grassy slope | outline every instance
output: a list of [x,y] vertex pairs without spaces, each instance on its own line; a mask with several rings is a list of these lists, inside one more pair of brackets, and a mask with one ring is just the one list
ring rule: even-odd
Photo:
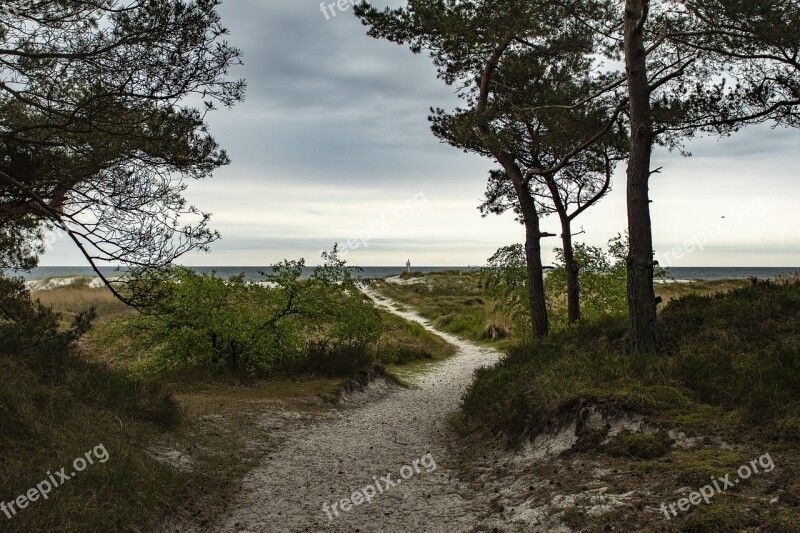
[[[588,459],[623,472],[638,474],[639,482],[632,478],[621,490],[639,489],[652,483],[653,503],[678,499],[674,491],[682,487],[699,488],[712,476],[733,472],[754,457],[770,452],[779,473],[742,484],[716,498],[713,506],[701,505],[673,522],[667,530],[696,531],[737,531],[750,527],[768,531],[800,531],[800,486],[797,481],[800,463],[800,284],[759,284],[712,296],[687,296],[672,302],[660,316],[662,340],[667,356],[638,356],[625,353],[625,323],[614,322],[582,327],[513,350],[498,366],[478,372],[474,384],[465,397],[463,429],[503,434],[512,442],[519,442],[578,414],[583,406],[595,405],[609,412],[633,412],[643,414],[650,423],[667,430],[678,430],[701,440],[690,450],[672,449],[664,431],[648,435],[622,435],[606,441],[603,432],[584,432],[578,445]],[[648,527],[664,530],[656,517]]]
[[21,356],[0,356],[0,463],[2,467],[0,498],[7,502],[26,492],[64,465],[69,475],[73,460],[102,443],[111,458],[103,464],[95,464],[54,490],[46,501],[40,500],[32,503],[11,520],[0,514],[0,529],[14,531],[91,531],[145,528],[155,523],[163,509],[170,506],[172,499],[185,493],[187,485],[177,474],[148,455],[145,450],[148,443],[175,427],[180,419],[180,410],[167,394],[132,383],[124,374],[86,361],[80,356],[64,352],[32,354]]
[[[19,531],[54,530],[88,531],[149,529],[171,512],[209,518],[222,511],[242,475],[279,442],[263,429],[263,414],[281,402],[311,418],[326,406],[314,398],[333,398],[344,380],[312,375],[284,376],[258,380],[184,372],[133,383],[126,374],[133,359],[129,353],[130,341],[120,334],[121,324],[130,311],[113,299],[106,289],[94,289],[80,283],[33,293],[33,297],[69,317],[90,306],[97,308],[100,317],[94,328],[80,340],[76,354],[46,354],[25,360],[0,357],[0,461],[3,465],[0,499],[8,502],[46,478],[46,473],[68,465],[72,460],[103,442],[111,458],[106,463],[93,465],[53,492],[47,501],[36,501],[10,521],[0,512],[0,530]],[[378,362],[401,374],[452,355],[455,348],[417,325],[382,312],[386,328],[380,343]],[[179,455],[191,459],[191,468],[176,468],[162,459]],[[276,430],[283,423],[280,419],[270,422]]]
[[[376,281],[374,287],[384,295],[413,309],[422,316],[432,321],[437,328],[452,334],[477,342],[490,342],[502,346],[507,344],[501,341],[511,334],[513,326],[510,320],[501,314],[493,311],[493,302],[487,301],[480,285],[480,274],[476,272],[444,271],[425,274],[404,274],[401,278],[406,284],[398,284]],[[504,332],[499,334],[492,331]]]

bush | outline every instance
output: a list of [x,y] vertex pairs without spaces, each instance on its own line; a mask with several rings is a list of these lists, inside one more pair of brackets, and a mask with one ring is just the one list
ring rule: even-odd
[[160,464],[147,453],[145,445],[166,429],[174,428],[182,419],[182,413],[169,390],[157,382],[134,381],[125,373],[85,359],[75,348],[75,341],[89,326],[90,312],[79,313],[77,318],[68,320],[30,298],[21,280],[10,279],[0,275],[0,461],[3,465],[3,475],[0,481],[0,500],[8,501],[43,479],[48,472],[103,442],[112,459],[104,464],[97,464],[58,489],[57,495],[14,517],[8,527],[21,531],[81,530],[150,530],[155,526],[161,511],[173,498],[182,496],[184,481],[171,467]]
[[334,250],[331,254],[324,254],[325,264],[315,269],[309,280],[301,280],[305,261],[285,261],[273,267],[272,272],[264,275],[264,283],[248,283],[242,274],[225,280],[213,274],[198,274],[186,268],[175,267],[152,275],[145,281],[139,280],[132,290],[148,291],[160,295],[150,308],[130,321],[130,335],[135,338],[134,348],[148,356],[135,370],[143,373],[189,367],[263,374],[308,367],[308,357],[320,358],[321,354],[370,353],[380,334],[381,321],[376,309],[360,292],[358,284]]
[[[627,238],[619,234],[608,241],[608,251],[581,243],[575,243],[575,256],[580,268],[579,276],[582,321],[592,322],[608,316],[627,317],[627,259],[628,251]],[[563,250],[555,248],[556,258],[556,268],[548,274],[545,280],[545,289],[555,330],[563,329],[569,326],[566,305],[562,301],[567,291],[567,283],[564,262]],[[657,281],[667,279],[667,270],[656,267],[653,278]]]
[[[582,322],[592,322],[608,316],[627,316],[627,274],[626,259],[628,252],[626,239],[620,234],[609,241],[608,251],[581,243],[574,244],[575,256],[580,268],[579,276]],[[524,247],[520,244],[500,248],[489,260],[488,265],[482,271],[482,282],[487,295],[500,301],[498,309],[512,317],[517,335],[521,339],[529,338],[530,316],[527,288],[526,260]],[[569,327],[566,302],[567,284],[563,250],[556,248],[556,268],[548,272],[545,278],[545,291],[551,327],[555,332]],[[655,274],[655,280],[666,279],[666,271],[657,267]]]

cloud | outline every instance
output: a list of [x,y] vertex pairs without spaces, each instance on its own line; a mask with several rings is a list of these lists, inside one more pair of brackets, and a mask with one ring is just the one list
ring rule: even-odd
[[[363,226],[422,190],[430,202],[429,209],[390,227],[368,247],[352,252],[350,261],[363,265],[399,265],[410,256],[415,264],[439,265],[482,264],[499,246],[523,240],[523,230],[510,215],[482,219],[477,210],[492,162],[445,146],[430,133],[427,117],[431,107],[453,108],[459,103],[452,89],[439,80],[427,55],[413,55],[407,48],[370,38],[350,9],[327,21],[314,0],[228,0],[222,7],[223,23],[231,30],[229,41],[244,50],[246,65],[232,74],[248,79],[247,101],[231,110],[220,110],[209,117],[213,133],[232,156],[233,164],[219,171],[213,180],[190,184],[190,201],[215,215],[211,220],[224,236],[210,255],[192,254],[183,260],[190,265],[264,265],[286,257],[316,259],[319,250],[358,234]],[[800,265],[796,196],[798,177],[796,158],[800,144],[800,132],[756,126],[725,139],[703,138],[689,143],[690,159],[658,149],[653,167],[664,166],[652,184],[654,235],[657,248],[666,250],[692,236],[698,224],[711,223],[755,196],[762,197],[769,211],[700,253],[684,256],[679,265],[715,264],[724,265]],[[619,167],[613,193],[575,222],[587,232],[578,239],[601,246],[626,227],[624,168]],[[75,263],[78,256],[68,247],[58,247],[44,258],[43,265]],[[542,221],[545,230],[556,233],[559,225],[554,217]],[[545,242],[548,263],[557,239]],[[400,0],[377,5],[402,5]]]

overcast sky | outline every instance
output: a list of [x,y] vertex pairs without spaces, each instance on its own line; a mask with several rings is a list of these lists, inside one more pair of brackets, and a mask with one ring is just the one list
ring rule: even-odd
[[[351,242],[346,259],[354,265],[401,265],[409,258],[416,266],[481,265],[500,246],[523,241],[523,228],[509,215],[482,219],[477,209],[492,162],[443,145],[430,133],[427,120],[429,107],[453,108],[458,102],[451,89],[438,80],[428,56],[412,54],[404,47],[370,38],[350,10],[325,17],[316,0],[228,0],[222,8],[223,22],[231,31],[230,41],[244,50],[246,64],[233,74],[248,79],[247,101],[231,110],[220,110],[209,117],[213,132],[232,157],[232,164],[218,171],[214,179],[190,185],[189,199],[203,210],[213,212],[213,223],[223,236],[210,253],[184,256],[186,265],[260,266],[283,259],[304,257],[315,265],[321,249]],[[652,184],[654,237],[661,262],[674,266],[800,266],[800,170],[800,132],[757,127],[723,140],[701,139],[689,145],[693,158],[657,151],[653,167],[664,167]],[[576,227],[587,231],[577,239],[600,247],[626,227],[624,166],[619,166],[612,194],[577,220]],[[42,265],[79,265],[84,263],[66,239],[59,239],[41,261]],[[559,226],[556,217],[544,220],[543,229],[556,233]],[[545,244],[548,250],[559,244],[553,239]],[[694,251],[676,253],[675,246]]]

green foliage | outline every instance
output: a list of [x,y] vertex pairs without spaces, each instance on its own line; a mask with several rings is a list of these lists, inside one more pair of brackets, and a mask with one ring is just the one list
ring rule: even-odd
[[[627,312],[627,299],[626,295],[627,277],[626,259],[628,254],[627,239],[619,234],[608,242],[608,251],[581,243],[575,243],[575,256],[580,268],[579,276],[582,320],[592,322],[608,316],[625,316]],[[488,264],[482,271],[483,286],[488,296],[498,300],[497,308],[511,316],[515,324],[516,334],[521,338],[525,338],[530,320],[528,301],[525,251],[521,243],[501,248],[489,259]],[[556,249],[556,268],[546,274],[545,289],[552,329],[561,330],[569,326],[565,296],[567,292],[567,282],[563,250]],[[657,267],[655,274],[657,280],[666,279],[666,271]]]
[[[381,321],[376,309],[361,293],[357,281],[333,248],[333,252],[323,254],[324,264],[315,268],[309,279],[301,279],[305,261],[285,261],[272,267],[271,273],[263,273],[264,283],[248,283],[242,274],[225,280],[213,274],[198,274],[186,268],[172,267],[150,276],[140,289],[159,295],[148,312],[133,318],[130,325],[136,348],[150,356],[138,368],[141,373],[190,367],[218,370],[244,371],[251,374],[268,373],[295,368],[309,355],[318,358],[326,354],[331,358],[354,353],[365,365],[374,353],[373,347],[380,335]],[[310,351],[307,342],[313,342]]]
[[583,323],[546,338],[513,348],[501,364],[478,371],[462,405],[468,422],[518,440],[522,435],[536,433],[575,410],[584,401],[645,414],[661,425],[693,432],[721,431],[737,434],[747,430],[769,438],[795,442],[799,437],[800,348],[796,332],[800,329],[800,283],[758,283],[746,288],[711,296],[690,296],[673,301],[659,319],[668,358],[626,352],[626,320],[620,316]]
[[529,299],[527,288],[526,256],[523,244],[516,244],[500,248],[488,261],[488,265],[481,270],[482,286],[487,295],[497,301],[496,309],[505,313],[513,319],[516,335],[523,335],[529,331],[530,313]]
[[17,514],[10,525],[15,531],[98,530],[148,530],[155,526],[161,510],[174,498],[182,495],[183,481],[174,469],[158,462],[148,454],[146,445],[164,431],[175,427],[182,418],[182,413],[169,390],[159,383],[132,381],[125,372],[86,360],[75,348],[75,340],[88,328],[91,312],[81,313],[71,325],[61,316],[30,298],[21,281],[0,275],[0,461],[3,465],[3,475],[0,481],[0,500],[8,501],[42,481],[47,471],[55,471],[102,442],[111,459],[105,464],[96,463],[53,493],[49,500],[35,502],[36,507]]
[[[627,243],[620,234],[610,240],[607,252],[599,248],[580,243],[574,245],[576,260],[580,268],[579,275],[582,319],[586,321],[595,321],[604,316],[624,316],[627,312],[627,299],[626,295],[627,277],[626,259],[627,255]],[[548,273],[545,282],[546,293],[551,311],[551,319],[554,323],[554,329],[563,329],[568,326],[567,307],[561,304],[563,298],[567,291],[567,283],[563,250],[555,249],[557,269]]]
[[[596,321],[605,316],[625,316],[627,312],[627,267],[628,245],[626,236],[619,234],[608,241],[608,250],[604,252],[601,248],[579,243],[575,243],[575,256],[580,268],[579,275],[582,321]],[[555,329],[563,329],[568,327],[567,308],[559,303],[567,290],[567,284],[563,250],[555,248],[557,268],[547,274],[545,288]],[[653,279],[659,281],[667,279],[667,271],[656,266]]]

